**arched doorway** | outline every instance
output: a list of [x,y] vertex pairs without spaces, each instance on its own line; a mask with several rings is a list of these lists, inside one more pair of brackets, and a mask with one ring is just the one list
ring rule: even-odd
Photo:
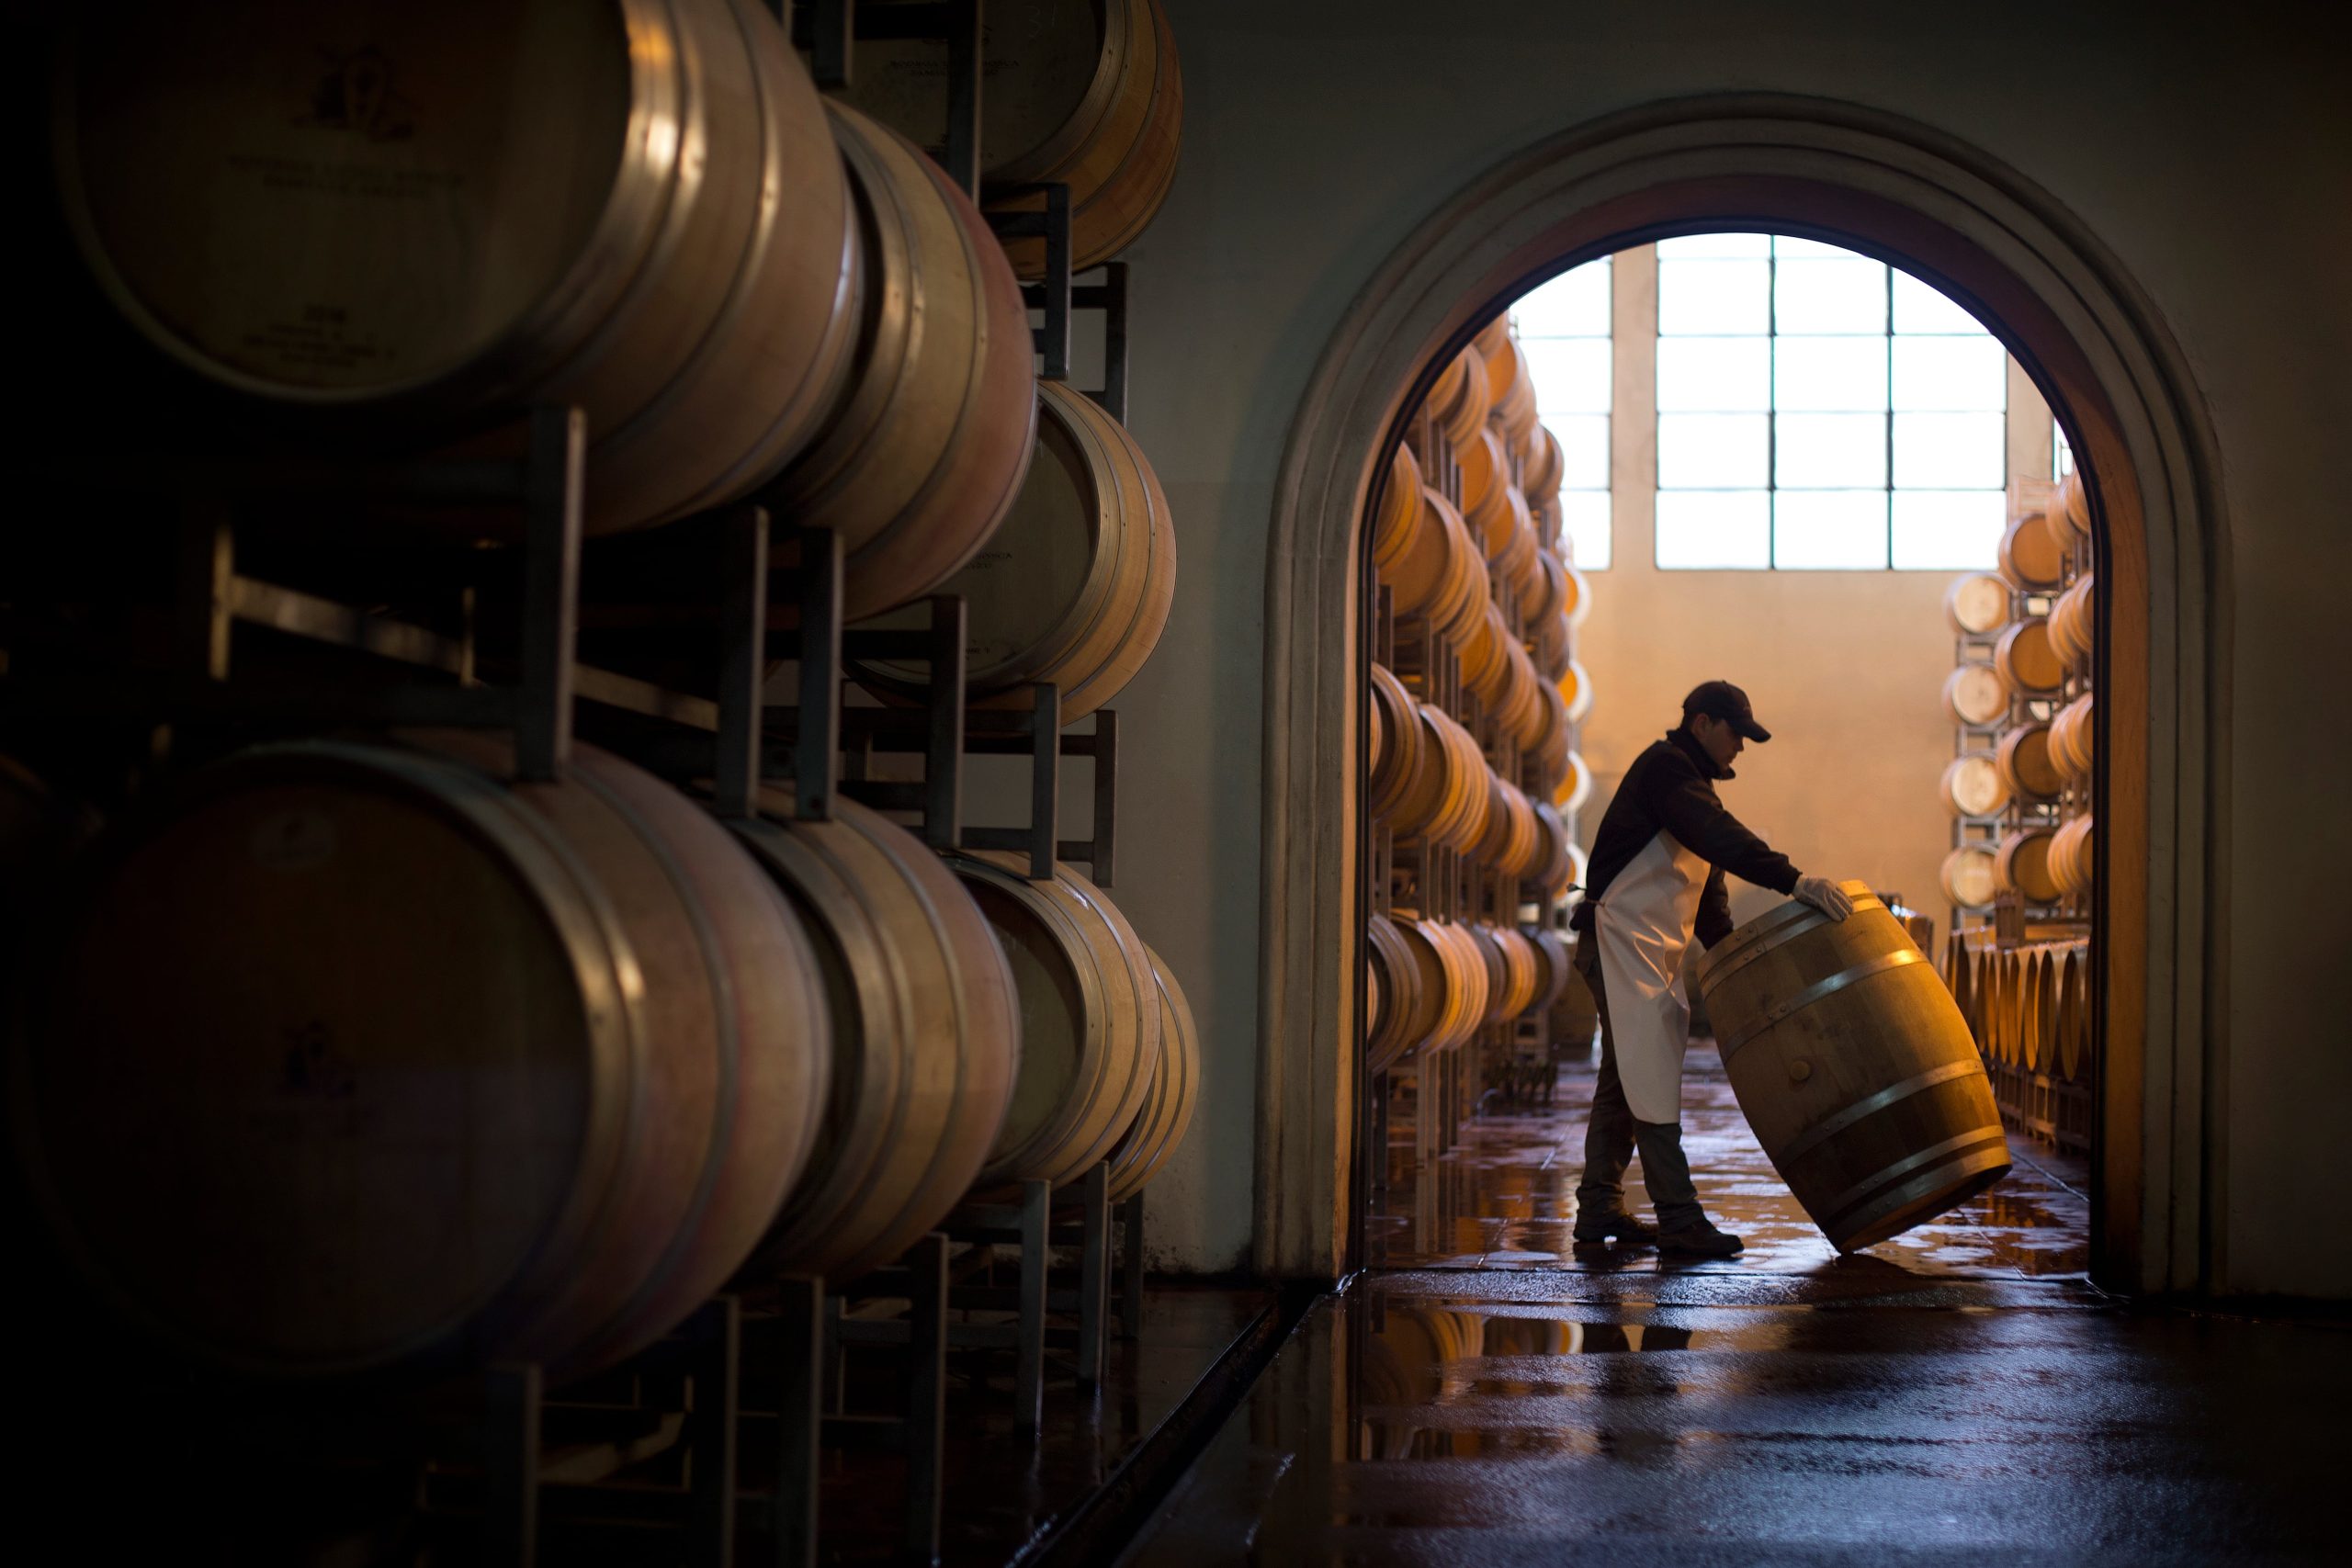
[[2101,527],[2098,969],[2106,1043],[2092,1248],[2098,1278],[2134,1291],[2193,1290],[2211,1255],[2202,1132],[2218,1051],[2203,996],[2208,900],[2219,892],[2205,846],[2220,754],[2206,694],[2216,671],[2207,549],[2221,525],[2211,443],[2187,369],[2162,322],[2114,259],[2055,201],[1988,157],[1917,124],[1826,100],[1747,96],[1660,104],[1577,129],[1514,154],[1434,213],[1382,265],[1340,323],[1294,423],[1276,498],[1269,560],[1256,1245],[1259,1266],[1279,1275],[1332,1277],[1347,1269],[1360,954],[1357,776],[1363,507],[1403,412],[1478,323],[1539,278],[1626,244],[1703,230],[1763,229],[1823,240],[1892,260],[1952,296],[1995,330],[2057,412],[2094,488]]

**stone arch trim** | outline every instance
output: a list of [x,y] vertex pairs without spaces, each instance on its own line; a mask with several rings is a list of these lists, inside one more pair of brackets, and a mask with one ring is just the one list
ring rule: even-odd
[[2053,197],[1987,155],[1930,128],[1833,100],[1744,94],[1665,102],[1589,123],[1513,153],[1423,220],[1374,273],[1329,343],[1293,423],[1276,489],[1267,575],[1255,1261],[1276,1276],[1336,1278],[1348,1265],[1359,969],[1358,759],[1361,555],[1358,527],[1384,451],[1425,380],[1491,310],[1533,282],[1593,255],[1676,232],[1758,226],[1833,241],[1895,260],[1961,299],[1994,326],[2066,422],[2100,515],[2099,953],[2109,1057],[2099,1088],[2105,1143],[2095,1194],[2095,1267],[2103,1280],[2145,1292],[2190,1291],[2212,1276],[2225,1239],[2212,1233],[2222,1153],[2214,1094],[2220,1077],[2225,865],[2208,851],[2208,824],[2225,819],[2224,709],[2215,705],[2230,628],[2214,441],[2185,361],[2160,317],[2118,260]]

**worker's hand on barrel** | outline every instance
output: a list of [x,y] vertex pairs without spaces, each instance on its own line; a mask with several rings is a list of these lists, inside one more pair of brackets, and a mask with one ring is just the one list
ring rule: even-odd
[[1853,901],[1837,882],[1815,876],[1802,876],[1796,886],[1793,897],[1827,915],[1834,920],[1842,920],[1853,912]]

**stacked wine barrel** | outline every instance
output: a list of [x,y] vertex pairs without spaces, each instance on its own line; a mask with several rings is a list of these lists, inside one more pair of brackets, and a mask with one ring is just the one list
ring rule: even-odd
[[[80,857],[81,893],[54,943],[23,1072],[27,1163],[48,1218],[101,1295],[161,1339],[217,1364],[280,1377],[415,1376],[526,1359],[560,1379],[610,1366],[654,1340],[743,1269],[810,1271],[846,1284],[895,1259],[965,1199],[1104,1170],[1114,1200],[1140,1191],[1184,1138],[1201,1082],[1196,1032],[1182,987],[1098,886],[1066,865],[1039,881],[1001,853],[937,854],[899,822],[844,800],[808,822],[781,788],[730,822],[626,756],[579,745],[554,781],[526,776],[502,731],[425,730],[277,740],[190,770]],[[999,243],[982,209],[1031,206],[1041,183],[1068,184],[1078,266],[1114,256],[1150,221],[1176,170],[1182,77],[1160,0],[990,6],[986,182],[978,204],[931,158],[944,88],[918,58],[879,60],[853,101],[821,99],[770,9],[751,0],[359,6],[239,0],[203,11],[137,3],[74,39],[59,93],[62,205],[112,306],[179,368],[190,402],[249,412],[306,450],[400,458],[488,455],[533,407],[567,404],[585,415],[584,547],[749,501],[842,541],[842,618],[874,619],[942,590],[966,600],[968,688],[939,702],[1014,707],[1052,684],[1066,723],[1114,699],[1167,624],[1177,564],[1169,503],[1136,439],[1088,396],[1037,376],[1020,285],[1042,243]],[[1566,860],[1529,796],[1489,778],[1430,713],[1446,834],[1539,872]],[[1525,647],[1502,641],[1472,615],[1529,745],[1554,726]],[[492,549],[519,536],[514,514],[487,506],[446,515],[370,514],[368,528],[437,528]],[[934,697],[922,664],[869,660],[854,673],[887,701]],[[1511,536],[1529,596],[1556,605],[1567,582]],[[1528,953],[1504,962],[1507,995],[1533,994]]]
[[1374,909],[1366,941],[1366,1064],[1370,1072],[1419,1080],[1424,1111],[1435,1091],[1426,1068],[1455,1062],[1475,1041],[1494,1049],[1454,1075],[1512,1067],[1530,1041],[1542,1049],[1552,1009],[1573,984],[1569,943],[1555,919],[1581,869],[1573,820],[1591,784],[1574,739],[1592,699],[1589,679],[1574,656],[1574,635],[1589,598],[1561,530],[1559,444],[1535,421],[1535,388],[1507,317],[1496,317],[1442,365],[1377,475],[1366,524],[1381,604],[1367,684],[1364,806],[1375,830]]
[[[1954,819],[1954,842],[1941,878],[1955,914],[1946,975],[1984,1049],[2001,1110],[2019,1127],[2057,1142],[2077,1142],[2076,1127],[2086,1128],[2091,986],[2086,934],[2095,913],[2094,818],[2096,597],[2091,498],[2077,472],[2049,485],[2019,485],[2018,504],[1998,550],[1999,572],[1963,575],[1946,592],[1946,612],[1962,655],[1943,695],[1961,740],[1942,780],[1942,796]],[[2000,903],[2015,903],[2025,942],[1996,937],[1993,910]]]

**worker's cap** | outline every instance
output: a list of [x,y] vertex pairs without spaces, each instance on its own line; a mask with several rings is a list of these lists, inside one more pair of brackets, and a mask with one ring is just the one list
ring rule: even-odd
[[1731,724],[1742,735],[1753,741],[1768,742],[1771,736],[1755,718],[1748,698],[1742,689],[1726,681],[1714,680],[1702,682],[1690,693],[1683,702],[1683,714],[1686,723],[1694,715],[1706,714]]

